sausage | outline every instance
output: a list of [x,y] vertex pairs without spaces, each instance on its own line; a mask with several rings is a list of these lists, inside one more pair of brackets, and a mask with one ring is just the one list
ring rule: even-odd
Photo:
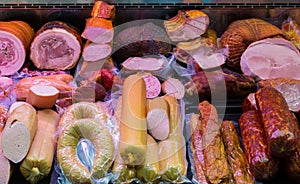
[[288,176],[288,177],[292,179],[298,183],[300,183],[300,129],[298,129],[298,134],[297,147],[295,151],[291,154],[291,156],[286,159],[285,158],[284,166],[286,173]]
[[243,112],[245,112],[249,110],[257,110],[257,107],[255,97],[255,93],[251,93],[246,97],[248,98],[245,98],[242,104],[242,108]]
[[266,138],[272,154],[280,157],[289,155],[291,151],[295,150],[296,146],[298,124],[290,111],[287,103],[281,93],[274,88],[269,87],[260,88],[256,93],[255,97],[257,102],[258,108],[260,112],[264,129],[266,133]]
[[227,154],[227,159],[233,173],[234,183],[239,184],[243,184],[248,183],[246,184],[254,183],[254,178],[251,172],[250,173],[250,168],[245,155],[241,147],[236,129],[234,125],[231,121],[223,121],[221,128],[222,137],[225,145],[225,149]]
[[200,134],[200,131],[198,127],[200,125],[199,121],[200,115],[196,114],[192,114],[190,119],[191,127],[191,148],[193,156],[194,165],[196,177],[197,181],[202,184],[208,184],[205,173],[204,172],[204,159],[202,143],[202,138]]
[[273,157],[272,157],[269,149],[267,143],[264,131],[259,115],[257,111],[252,110],[250,111],[244,112],[241,116],[239,120],[239,124],[241,132],[247,159],[250,166],[250,170],[254,177],[258,180],[264,181],[273,178],[276,174],[278,170],[279,166],[279,161]]
[[231,173],[230,168],[227,162],[225,150],[224,146],[220,132],[220,124],[218,116],[217,111],[213,105],[206,101],[204,101],[199,104],[198,108],[200,112],[201,116],[200,121],[201,119],[201,131],[200,131],[202,138],[203,152],[205,164],[205,173],[210,183],[231,183],[232,178],[231,177]]
[[145,80],[146,88],[146,97],[149,98],[154,98],[158,96],[160,94],[161,90],[161,85],[159,80],[154,76],[150,74],[147,74],[143,76],[144,82]]

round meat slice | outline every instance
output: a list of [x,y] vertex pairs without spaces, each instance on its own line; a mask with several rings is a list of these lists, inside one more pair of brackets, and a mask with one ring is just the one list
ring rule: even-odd
[[61,70],[70,69],[74,67],[77,63],[81,55],[81,51],[82,43],[80,35],[75,29],[67,25],[66,23],[57,21],[53,21],[45,24],[41,28],[37,33],[31,45],[30,52],[31,50],[30,57],[36,67],[40,69],[50,69]]
[[155,76],[148,74],[146,75],[144,75],[143,78],[145,82],[146,86],[146,97],[149,98],[154,98],[158,96],[160,94],[161,90],[161,86],[160,82]]
[[258,80],[262,79],[281,78],[290,78],[300,80],[300,54],[296,47],[290,42],[282,38],[270,38],[252,43],[241,56],[241,63],[240,61],[241,68],[244,74],[249,76],[254,77]]
[[168,78],[162,85],[162,91],[166,94],[175,97],[177,99],[182,99],[184,96],[185,92],[185,88],[181,81],[177,79],[173,78]]
[[26,53],[29,49],[30,43],[34,35],[33,29],[26,23],[22,21],[14,21],[8,22],[0,21],[0,75],[12,75],[20,69],[24,63],[26,58]]

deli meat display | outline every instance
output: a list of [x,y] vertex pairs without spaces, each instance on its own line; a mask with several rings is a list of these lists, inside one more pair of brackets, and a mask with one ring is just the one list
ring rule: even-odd
[[238,1],[220,0],[171,0],[167,1],[147,0],[65,0],[37,0],[17,1],[3,0],[0,5],[0,184],[122,184],[163,183],[204,184],[283,184],[300,184],[300,1],[260,0],[242,0]]

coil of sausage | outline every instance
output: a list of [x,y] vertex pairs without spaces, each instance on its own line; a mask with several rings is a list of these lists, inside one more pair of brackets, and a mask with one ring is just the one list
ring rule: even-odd
[[254,183],[254,179],[252,173],[250,172],[250,168],[245,155],[241,147],[236,129],[233,123],[230,121],[224,120],[221,126],[221,132],[227,155],[227,159],[233,173],[234,183],[239,184],[243,184],[248,183],[246,184]]
[[266,133],[266,138],[272,154],[280,157],[288,155],[291,151],[295,150],[296,146],[297,132],[298,127],[297,122],[290,111],[287,103],[281,93],[274,88],[269,87],[265,87],[258,90],[255,95],[259,111],[260,111],[263,125]]
[[264,131],[259,115],[257,111],[252,110],[250,111],[244,112],[241,116],[239,120],[239,124],[242,136],[242,138],[246,154],[247,159],[250,166],[250,170],[254,177],[258,180],[262,180],[262,181],[271,179],[275,176],[278,170],[279,165],[279,161],[271,156],[267,143],[265,136]]

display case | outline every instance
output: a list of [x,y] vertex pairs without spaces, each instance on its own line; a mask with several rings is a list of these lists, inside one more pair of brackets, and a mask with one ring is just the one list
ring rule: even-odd
[[[257,18],[265,20],[280,28],[283,22],[289,17],[293,18],[296,22],[300,23],[300,0],[243,0],[234,1],[226,0],[147,0],[124,0],[120,1],[114,0],[107,0],[108,3],[115,6],[115,17],[112,23],[114,27],[120,26],[131,21],[142,20],[160,20],[158,23],[175,16],[179,10],[185,10],[198,9],[203,11],[209,16],[210,22],[209,27],[217,32],[217,36],[220,37],[231,23],[236,20],[251,18]],[[42,25],[48,22],[57,20],[69,23],[78,29],[82,33],[85,27],[86,20],[90,15],[94,4],[94,0],[21,0],[19,1],[5,0],[0,1],[0,21],[22,20],[29,23],[36,32]],[[242,112],[242,103],[244,99],[237,98],[225,101],[215,101],[216,108],[222,113],[219,115],[225,119],[237,121]],[[17,166],[15,171],[10,180],[10,184],[28,183],[21,174]],[[264,182],[272,184],[287,183],[294,183],[289,180],[286,175],[279,171],[278,177],[270,182]],[[39,183],[47,183],[56,184],[58,175],[52,167],[51,174]],[[191,170],[188,170],[188,177],[192,178]]]

